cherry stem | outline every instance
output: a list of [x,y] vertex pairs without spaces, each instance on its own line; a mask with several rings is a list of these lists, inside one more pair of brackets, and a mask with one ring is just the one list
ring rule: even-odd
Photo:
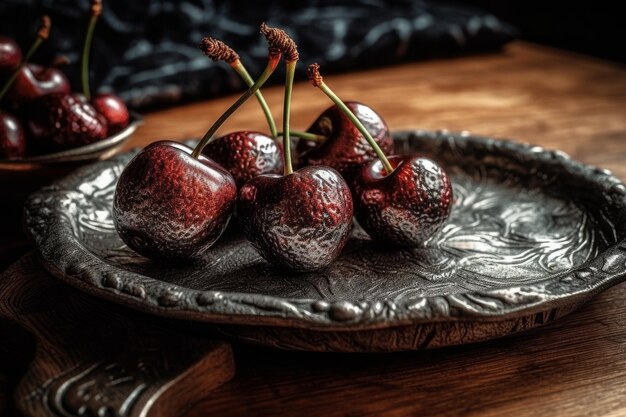
[[[256,98],[264,113],[268,123],[272,138],[276,139],[278,136],[276,125],[273,116],[269,107],[261,91],[257,90],[255,93]],[[236,71],[248,86],[248,87],[252,87],[254,85],[254,81],[240,60],[237,59],[230,64],[232,68]]]
[[214,123],[205,134],[200,142],[193,150],[192,155],[194,158],[198,158],[207,144],[210,142],[216,132],[225,121],[263,85],[275,70],[281,58],[281,54],[270,54],[267,65],[263,72],[253,85],[245,92],[241,95],[237,101],[226,110]]
[[382,150],[361,122],[345,104],[321,79],[318,86],[339,108],[350,120],[364,137],[373,149],[382,163],[387,173],[393,172],[393,168],[386,156]]
[[50,30],[51,24],[50,19],[47,15],[42,17],[41,25],[38,32],[37,37],[27,52],[24,56],[20,64],[12,74],[5,84],[0,92],[0,103],[10,88],[21,71],[44,40],[48,38]]
[[83,93],[88,101],[92,98],[91,97],[89,82],[89,59],[91,46],[94,32],[97,21],[101,12],[101,0],[93,0],[91,4],[91,15],[84,42],[81,61],[81,80]]
[[283,144],[284,166],[284,175],[286,176],[293,173],[292,161],[291,161],[290,138],[290,112],[291,98],[296,65],[297,65],[297,60],[286,62],[286,74],[284,98],[283,117]]
[[[298,137],[298,138],[319,143],[324,143],[327,139],[327,137],[323,135],[320,135],[308,132],[299,131],[295,131],[291,130],[290,132],[290,136]],[[284,136],[283,132],[277,132],[278,136]]]

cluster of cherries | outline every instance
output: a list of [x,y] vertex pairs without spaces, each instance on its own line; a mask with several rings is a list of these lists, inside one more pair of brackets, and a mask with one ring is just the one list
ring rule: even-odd
[[111,94],[99,94],[92,97],[89,90],[88,73],[89,52],[96,22],[102,10],[101,0],[93,0],[90,9],[90,17],[82,57],[82,94],[71,92],[70,82],[58,66],[68,61],[65,57],[56,60],[49,68],[27,62],[40,45],[50,35],[51,23],[49,17],[44,16],[35,41],[25,56],[13,39],[0,36],[0,77],[5,79],[3,88],[0,92],[0,133],[0,158],[19,158],[29,155],[36,155],[59,151],[92,143],[102,140],[126,127],[129,123],[129,114],[125,104],[119,97]]
[[[295,43],[284,31],[261,24],[261,32],[269,43],[268,65],[259,78],[253,81],[235,52],[221,41],[204,37],[200,47],[210,59],[226,61],[250,87],[210,128],[195,149],[170,141],[155,142],[145,148],[132,160],[121,174],[114,197],[113,216],[118,232],[125,243],[140,254],[156,260],[180,260],[200,257],[223,233],[237,205],[236,215],[246,237],[264,258],[274,265],[297,271],[311,271],[325,267],[339,256],[350,234],[354,214],[359,223],[374,240],[399,245],[420,246],[440,229],[449,214],[453,198],[450,180],[442,168],[429,159],[417,156],[385,156],[393,151],[393,142],[389,130],[381,117],[366,105],[354,102],[343,103],[323,81],[317,63],[308,67],[308,75],[314,86],[322,90],[335,104],[322,113],[306,132],[290,132],[290,106],[294,72],[299,57]],[[223,122],[254,93],[268,119],[271,136],[259,132],[241,131],[214,138],[214,134]],[[278,65],[282,55],[286,60],[286,76],[282,132],[277,132],[271,113],[259,89]],[[292,172],[291,135],[299,138],[295,154],[302,168]],[[276,139],[282,135],[282,146]]]

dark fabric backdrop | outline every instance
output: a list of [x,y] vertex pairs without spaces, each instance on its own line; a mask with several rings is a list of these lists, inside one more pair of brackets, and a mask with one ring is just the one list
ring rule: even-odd
[[623,45],[626,38],[626,27],[624,23],[623,2],[608,0],[584,1],[558,0],[547,1],[543,0],[463,0],[464,2],[471,3],[490,11],[516,26],[519,30],[522,39],[533,42],[557,47],[561,49],[568,49],[603,58],[626,63],[626,49]]
[[[113,89],[134,108],[174,103],[242,90],[244,86],[236,74],[225,65],[213,63],[198,50],[197,45],[202,36],[208,35],[224,40],[240,53],[243,63],[255,77],[265,65],[266,44],[257,31],[261,21],[281,27],[293,36],[299,46],[301,58],[298,76],[303,77],[306,66],[313,62],[320,62],[324,73],[381,65],[387,65],[404,61],[497,49],[516,36],[515,29],[492,15],[473,6],[430,0],[351,0],[329,1],[321,0],[252,2],[210,0],[156,1],[104,0],[104,12],[98,24],[92,49],[92,84],[104,90]],[[58,53],[67,54],[73,63],[65,69],[77,90],[79,86],[78,65],[87,19],[89,0],[1,0],[0,5],[0,34],[14,36],[25,50],[32,39],[41,14],[49,14],[53,21],[52,37],[37,55],[35,61],[47,63]],[[271,82],[282,82],[281,76],[275,75]]]

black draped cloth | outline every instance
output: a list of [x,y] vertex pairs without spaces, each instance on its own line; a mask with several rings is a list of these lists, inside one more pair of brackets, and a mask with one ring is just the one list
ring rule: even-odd
[[[244,64],[255,77],[265,67],[267,51],[265,41],[259,34],[259,25],[263,21],[286,30],[298,44],[301,58],[297,75],[302,79],[307,64],[319,62],[324,74],[360,68],[392,64],[405,61],[498,49],[515,36],[515,29],[486,12],[469,5],[431,0],[311,0],[291,1],[151,0],[104,0],[104,11],[96,29],[92,50],[91,69],[92,85],[101,90],[114,90],[134,108],[169,104],[242,90],[244,85],[237,75],[225,64],[212,62],[196,48],[201,38],[208,35],[225,41],[239,53]],[[77,90],[80,86],[78,71],[81,50],[88,17],[89,0],[1,0],[0,5],[0,34],[15,37],[25,51],[33,38],[41,14],[49,14],[53,21],[52,36],[36,55],[35,62],[49,63],[56,54],[66,54],[72,62],[65,70]],[[270,82],[282,82],[281,68]]]

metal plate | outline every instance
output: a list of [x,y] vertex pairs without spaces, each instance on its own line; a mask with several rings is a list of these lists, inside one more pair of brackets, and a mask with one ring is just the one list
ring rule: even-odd
[[61,151],[43,155],[29,156],[22,158],[0,159],[0,171],[17,171],[40,170],[52,165],[102,159],[113,154],[113,151],[118,149],[136,130],[143,123],[143,119],[138,113],[130,112],[130,118],[129,125],[122,130],[104,139],[94,143]]
[[609,172],[572,161],[563,153],[508,141],[443,132],[414,131],[395,134],[397,153],[420,153],[440,162],[452,177],[456,201],[447,226],[422,249],[401,249],[376,246],[357,225],[342,257],[325,271],[297,275],[279,271],[266,264],[242,237],[235,224],[200,263],[176,267],[151,261],[130,251],[117,236],[110,213],[116,180],[133,153],[85,167],[67,178],[31,196],[25,207],[25,224],[44,266],[58,278],[91,293],[143,311],[189,321],[216,323],[221,331],[251,342],[291,349],[330,351],[398,351],[467,343],[497,337],[547,323],[570,312],[599,291],[626,278],[626,186]]

